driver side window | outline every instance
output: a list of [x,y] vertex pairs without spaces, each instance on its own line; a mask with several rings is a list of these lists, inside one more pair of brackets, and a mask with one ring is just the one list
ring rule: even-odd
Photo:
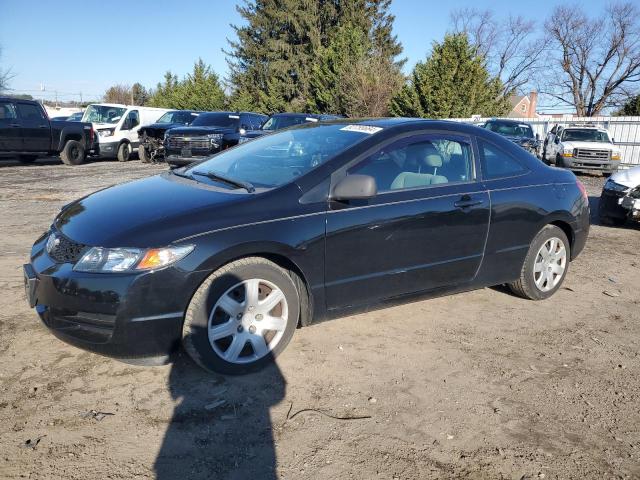
[[473,180],[473,163],[472,150],[470,144],[461,139],[442,136],[424,136],[410,140],[398,142],[375,153],[348,170],[346,174],[360,174],[372,176],[376,181],[378,192],[382,193],[390,191],[425,187],[437,185],[466,182]]

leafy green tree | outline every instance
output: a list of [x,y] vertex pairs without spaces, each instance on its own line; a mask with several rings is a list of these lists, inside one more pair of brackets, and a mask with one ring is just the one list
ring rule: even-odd
[[177,76],[168,71],[165,75],[164,81],[158,85],[149,103],[157,107],[181,109],[189,109],[209,111],[224,109],[226,99],[218,75],[200,59],[194,65],[193,71],[179,82]]
[[640,116],[640,94],[630,97],[620,110],[616,112],[616,115],[621,116]]
[[319,52],[328,47],[338,28],[343,25],[351,24],[369,35],[376,49],[393,60],[403,49],[391,32],[393,17],[387,13],[390,0],[326,0],[310,1],[288,0],[245,0],[244,4],[236,8],[245,21],[244,26],[233,26],[237,39],[230,42],[230,50],[227,54],[230,71],[229,80],[235,91],[243,91],[255,109],[265,111],[303,110],[308,106],[310,82]]
[[434,42],[432,52],[424,63],[418,63],[410,76],[410,80],[391,101],[390,109],[393,114],[400,116],[410,116],[440,118],[470,117],[475,114],[486,116],[496,116],[508,112],[508,102],[501,96],[502,85],[499,79],[491,77],[484,65],[484,59],[469,42],[465,33],[460,34],[447,35],[442,43]]

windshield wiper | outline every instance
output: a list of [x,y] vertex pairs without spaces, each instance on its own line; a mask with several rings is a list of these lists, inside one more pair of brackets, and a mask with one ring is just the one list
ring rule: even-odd
[[220,181],[239,188],[244,188],[249,193],[255,192],[255,186],[249,182],[235,179],[222,175],[212,171],[198,171],[194,170],[192,173],[197,175],[204,176],[213,180]]

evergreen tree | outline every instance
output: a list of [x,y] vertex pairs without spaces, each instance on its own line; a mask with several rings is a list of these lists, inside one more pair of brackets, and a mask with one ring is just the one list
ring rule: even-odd
[[392,99],[390,107],[392,113],[399,116],[413,116],[437,118],[446,118],[469,117],[475,114],[486,116],[496,116],[508,112],[508,103],[501,95],[502,85],[499,79],[491,78],[484,65],[484,59],[476,53],[474,47],[469,43],[466,34],[446,35],[442,43],[434,42],[431,54],[424,63],[418,63],[411,74],[410,82]]
[[340,26],[328,47],[320,50],[317,62],[312,71],[309,88],[309,110],[317,112],[336,113],[354,117],[367,116],[384,116],[388,114],[389,100],[402,83],[402,75],[398,64],[393,63],[374,46],[374,41],[361,28],[349,24]]
[[640,116],[640,94],[630,97],[620,110],[615,114],[618,116]]
[[245,0],[244,5],[238,7],[239,14],[247,21],[245,26],[233,26],[238,39],[230,42],[229,60],[230,76],[229,80],[235,91],[244,91],[255,109],[263,111],[304,110],[309,102],[309,87],[318,54],[330,45],[333,36],[340,26],[350,24],[367,34],[381,55],[388,56],[392,62],[403,49],[391,32],[393,17],[387,13],[390,0]]
[[209,66],[200,59],[194,64],[193,72],[189,74],[182,80],[178,81],[177,76],[168,71],[165,75],[164,82],[159,84],[151,99],[150,104],[157,107],[181,109],[188,109],[208,111],[219,110],[224,108],[226,101],[224,92],[220,83],[218,75],[213,72]]
[[143,106],[147,104],[150,96],[149,93],[145,87],[139,83],[134,83],[131,88],[131,92],[133,100],[133,104],[139,106]]

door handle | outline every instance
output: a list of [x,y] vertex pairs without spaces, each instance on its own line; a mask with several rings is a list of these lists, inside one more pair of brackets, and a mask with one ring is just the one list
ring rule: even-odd
[[458,201],[454,202],[454,206],[457,208],[464,209],[483,204],[483,200],[479,199],[474,199],[472,198],[468,195],[463,195]]

